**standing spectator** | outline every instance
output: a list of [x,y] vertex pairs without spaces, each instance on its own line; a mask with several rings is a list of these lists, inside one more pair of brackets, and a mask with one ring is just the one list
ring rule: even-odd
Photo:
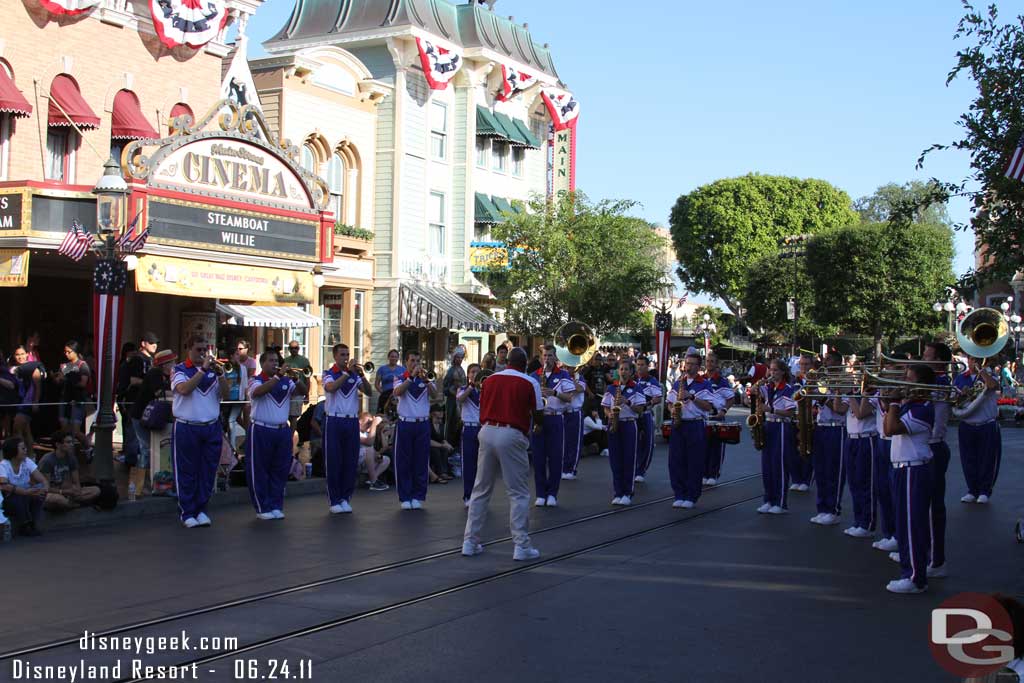
[[137,346],[132,342],[127,342],[122,345],[121,354],[116,377],[115,399],[120,417],[122,456],[124,463],[129,466],[134,466],[137,459],[138,451],[137,441],[129,415],[130,407],[127,402],[130,385],[130,375],[129,366],[130,362],[137,352]]
[[607,387],[607,382],[602,360],[600,353],[595,353],[582,371],[583,380],[586,387],[583,413],[590,413],[598,407]]
[[47,496],[48,485],[45,477],[38,469],[35,463],[27,457],[28,452],[24,441],[18,437],[13,437],[4,441],[2,447],[3,459],[0,463],[0,489],[3,493],[3,509],[21,536],[38,536],[42,534],[37,527],[42,515],[43,503]]
[[[304,378],[312,378],[312,368],[309,359],[300,354],[301,347],[299,341],[292,339],[288,345],[289,356],[283,360],[283,364],[286,368],[290,368],[300,371]],[[302,385],[298,386],[291,398],[289,417],[289,422],[293,429],[302,413],[303,406],[307,401],[309,393],[309,385],[307,381]]]
[[509,347],[507,342],[503,343],[497,348],[494,368],[495,372],[500,372],[508,368],[508,359]]
[[135,483],[137,496],[142,496],[147,471],[150,467],[151,447],[151,430],[142,423],[142,417],[147,405],[154,400],[170,401],[170,377],[177,358],[174,352],[166,349],[155,353],[152,364],[139,385],[135,400],[132,405],[131,416],[138,443],[139,455],[135,468],[130,472],[131,481]]
[[242,423],[242,411],[245,398],[244,390],[241,384],[242,369],[238,361],[238,353],[236,349],[230,353],[230,370],[226,369],[224,375],[229,387],[227,405],[222,405],[221,413],[225,432],[228,436],[229,444],[233,451],[238,451],[238,444],[245,438],[245,429]]
[[81,346],[76,340],[69,340],[64,347],[65,363],[61,364],[59,373],[55,376],[55,381],[61,388],[60,424],[63,430],[72,434],[86,449],[86,462],[91,461],[91,442],[82,429],[86,413],[85,403],[89,400],[87,390],[90,380],[90,368],[81,355]]
[[1004,363],[1000,371],[1000,378],[1001,392],[1004,397],[1014,397],[1016,394],[1016,384],[1013,373],[1010,368],[1010,363]]
[[395,380],[402,377],[405,373],[405,368],[399,364],[400,355],[398,350],[390,349],[387,356],[388,362],[386,366],[377,369],[375,379],[375,388],[379,395],[377,407],[377,412],[383,414],[390,398],[391,398]]
[[15,349],[14,358],[13,373],[17,381],[17,387],[19,395],[19,405],[16,411],[13,424],[13,433],[24,441],[29,452],[32,452],[34,441],[31,429],[31,420],[39,411],[39,403],[42,393],[42,380],[44,376],[44,371],[38,361],[28,361],[29,354],[25,346],[19,346]]
[[[454,351],[451,358],[451,365],[444,378],[442,385],[442,389],[445,399],[445,416],[444,439],[449,444],[460,443],[461,421],[457,401],[457,392],[467,384],[466,373],[462,366],[465,355],[465,347],[459,345]],[[444,473],[450,474],[450,469],[447,460],[444,464]]]
[[[145,377],[153,365],[153,357],[159,346],[159,337],[155,332],[147,331],[139,337],[138,353],[130,359],[128,364],[129,384],[126,394],[128,403],[133,404],[139,400],[139,393]],[[129,405],[127,413],[121,412],[133,417],[134,411],[133,405]],[[132,428],[136,424],[132,420]],[[142,488],[137,486],[140,493]],[[136,444],[139,439],[136,435]]]
[[48,511],[63,512],[84,505],[90,504],[100,496],[100,489],[96,486],[81,487],[77,460],[75,456],[75,441],[71,434],[58,433],[54,440],[56,449],[42,458],[39,465],[39,470],[49,481],[49,490],[44,503],[44,508]]
[[0,350],[0,433],[4,439],[11,435],[13,419],[17,410],[17,405],[20,401],[20,397],[17,380],[9,367],[4,353]]
[[[249,385],[251,378],[255,376],[258,370],[256,360],[249,356],[250,344],[245,338],[239,338],[234,347],[236,356],[235,360],[239,368],[239,380],[241,399],[245,401],[245,393]],[[246,403],[241,404],[240,419],[240,423],[244,430],[248,428],[250,416],[250,406]]]
[[27,338],[24,346],[27,353],[26,362],[41,362],[41,354],[39,349],[40,343],[40,335],[38,331],[32,331]]
[[487,352],[484,356],[480,364],[480,369],[485,370],[495,371],[496,365],[496,355],[492,352]]

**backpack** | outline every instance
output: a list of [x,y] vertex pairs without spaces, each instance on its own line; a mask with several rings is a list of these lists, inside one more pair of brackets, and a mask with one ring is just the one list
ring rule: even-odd
[[107,482],[100,482],[96,485],[100,488],[100,494],[94,504],[97,509],[109,511],[116,508],[119,498],[118,490],[115,485]]

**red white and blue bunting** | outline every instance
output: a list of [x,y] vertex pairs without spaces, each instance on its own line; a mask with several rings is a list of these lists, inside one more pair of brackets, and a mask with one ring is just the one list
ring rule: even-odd
[[443,43],[433,39],[429,40],[417,37],[416,41],[424,74],[431,89],[436,90],[444,90],[463,65],[462,49],[448,43]]
[[158,36],[162,43],[169,48],[185,46],[197,49],[203,46],[216,37],[227,21],[227,13],[223,0],[150,0],[150,6],[153,23]]
[[533,85],[537,82],[537,78],[533,75],[521,70],[502,64],[502,86],[501,90],[497,95],[498,101],[509,101]]
[[578,121],[580,110],[578,102],[572,94],[567,91],[555,88],[544,88],[542,92],[542,97],[552,119],[553,124],[556,131],[575,127]]
[[88,11],[97,5],[100,0],[40,0],[40,4],[51,13],[57,15],[77,15]]

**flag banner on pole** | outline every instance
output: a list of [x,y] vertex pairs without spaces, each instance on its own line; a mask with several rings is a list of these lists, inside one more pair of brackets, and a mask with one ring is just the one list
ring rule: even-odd
[[434,39],[429,40],[417,37],[416,41],[424,74],[431,89],[438,90],[444,90],[460,69],[463,62],[461,49],[451,44],[444,44]]
[[71,227],[65,236],[57,250],[60,254],[68,257],[75,261],[80,261],[89,250],[93,241],[92,235],[83,228],[76,218],[72,223]]
[[685,292],[682,297],[678,300],[677,305],[676,307],[679,308],[683,307],[686,303],[688,299],[688,292]]
[[[116,386],[114,374],[117,368],[116,360],[107,367],[104,358],[116,359],[119,357],[124,313],[124,299],[123,295],[127,281],[127,270],[124,262],[101,260],[95,266],[93,283],[94,291],[93,303],[94,315],[94,330],[96,349],[96,386],[100,392],[104,386],[111,387]],[[110,374],[111,382],[104,384],[104,373]]]
[[1022,135],[1018,142],[1007,169],[1004,175],[1007,177],[1018,180],[1024,179],[1024,135]]
[[664,312],[655,314],[656,342],[656,347],[658,358],[657,376],[660,383],[664,386],[667,377],[668,361],[670,356],[672,319],[671,313]]
[[498,101],[509,101],[536,83],[537,80],[535,76],[524,71],[502,64],[502,86],[501,90],[497,95]]
[[558,131],[576,127],[580,112],[579,103],[572,94],[567,91],[556,88],[545,88],[541,91],[543,100],[553,121],[554,129]]
[[122,254],[133,254],[140,250],[145,244],[148,238],[150,230],[149,225],[140,233],[135,232],[136,225],[141,213],[136,215],[132,222],[125,230],[117,243],[118,248]]
[[201,48],[216,37],[227,21],[228,13],[223,0],[150,0],[150,10],[154,28],[161,42],[169,48],[185,46],[195,49]]

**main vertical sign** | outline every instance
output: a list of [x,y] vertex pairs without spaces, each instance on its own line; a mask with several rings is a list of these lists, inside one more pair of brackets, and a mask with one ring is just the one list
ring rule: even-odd
[[568,128],[552,133],[552,192],[555,197],[560,197],[566,193],[575,190],[575,128]]

